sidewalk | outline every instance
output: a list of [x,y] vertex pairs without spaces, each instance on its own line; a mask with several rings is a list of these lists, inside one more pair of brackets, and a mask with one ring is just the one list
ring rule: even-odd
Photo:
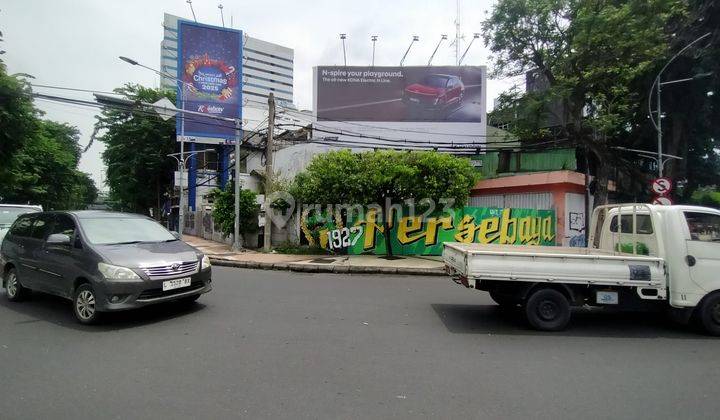
[[184,234],[183,240],[209,256],[213,265],[249,268],[284,270],[307,272],[359,273],[370,274],[440,275],[444,275],[444,265],[441,258],[436,256],[418,257],[409,256],[394,260],[389,260],[373,255],[302,255],[271,253],[264,253],[245,249],[239,252],[234,252],[228,245]]

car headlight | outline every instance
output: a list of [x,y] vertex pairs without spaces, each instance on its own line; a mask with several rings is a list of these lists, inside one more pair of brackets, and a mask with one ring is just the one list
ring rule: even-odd
[[211,266],[210,260],[208,256],[207,255],[203,255],[201,262],[201,270],[209,269]]
[[108,280],[122,281],[133,280],[139,280],[140,278],[134,271],[128,268],[124,267],[107,264],[100,262],[98,265],[98,271]]

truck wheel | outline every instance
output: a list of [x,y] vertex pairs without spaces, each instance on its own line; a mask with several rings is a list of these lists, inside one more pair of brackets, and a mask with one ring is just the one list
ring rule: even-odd
[[530,325],[537,330],[550,331],[559,331],[564,329],[567,325],[570,319],[570,305],[567,298],[561,293],[552,289],[544,288],[536,291],[531,295],[527,301],[525,308],[526,317]]
[[517,306],[518,300],[510,296],[501,294],[495,291],[490,291],[489,293],[492,300],[502,307],[505,308],[505,307],[510,308]]
[[706,332],[712,335],[720,336],[720,293],[717,293],[706,298],[699,309],[699,321]]

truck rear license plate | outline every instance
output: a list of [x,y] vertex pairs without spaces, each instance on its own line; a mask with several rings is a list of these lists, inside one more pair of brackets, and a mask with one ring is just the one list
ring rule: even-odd
[[612,291],[596,291],[596,304],[607,304],[616,305],[619,303],[618,292]]

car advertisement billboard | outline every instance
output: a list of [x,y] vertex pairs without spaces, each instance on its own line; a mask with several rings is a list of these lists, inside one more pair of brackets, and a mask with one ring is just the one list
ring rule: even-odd
[[[242,31],[222,28],[185,21],[179,21],[178,26],[178,79],[182,80],[178,87],[179,108],[210,115],[231,118],[241,118],[242,108]],[[235,138],[235,128],[232,122],[196,116],[187,116],[177,119],[177,133],[188,138],[197,137],[217,139],[221,141]]]
[[486,124],[486,66],[411,66],[403,67],[319,66],[314,69],[314,108],[317,122],[314,126],[319,135],[340,137],[341,141],[357,143],[363,138],[376,143],[391,144],[404,141],[425,142],[430,145],[439,145],[461,141],[472,146],[485,142]]
[[448,66],[380,67],[364,67],[326,66],[317,68],[316,82],[317,86],[316,107],[318,120],[404,122],[420,121],[437,122],[482,122],[485,118],[485,103],[484,99],[485,79],[485,66]]

